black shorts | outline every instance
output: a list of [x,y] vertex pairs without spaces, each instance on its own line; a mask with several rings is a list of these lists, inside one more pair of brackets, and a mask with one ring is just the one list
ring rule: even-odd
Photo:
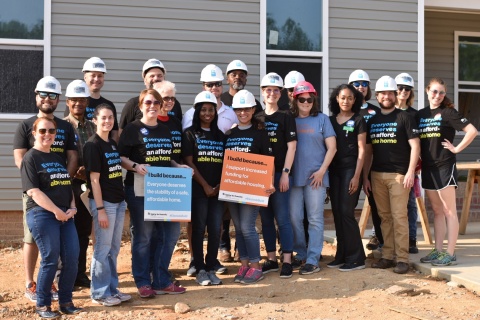
[[455,186],[457,189],[458,174],[455,163],[451,166],[447,166],[440,168],[422,168],[421,174],[422,180],[422,188],[426,190],[441,190],[449,186]]

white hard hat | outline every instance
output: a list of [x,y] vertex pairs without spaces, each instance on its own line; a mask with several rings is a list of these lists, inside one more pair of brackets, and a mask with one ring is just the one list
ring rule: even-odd
[[210,64],[208,65],[202,69],[200,80],[202,82],[212,82],[223,81],[224,77],[220,68],[214,64]]
[[281,88],[283,88],[284,84],[283,83],[283,79],[276,73],[272,72],[267,74],[262,78],[260,87],[273,86],[275,86]]
[[253,94],[246,90],[239,90],[234,96],[232,102],[232,108],[245,108],[252,107],[256,106],[256,103],[255,98]]
[[90,96],[90,92],[88,87],[86,83],[82,80],[74,80],[67,86],[65,96],[68,98],[88,97]]
[[351,83],[355,81],[366,81],[370,82],[370,79],[368,75],[364,70],[358,69],[357,69],[350,74],[348,82]]
[[37,86],[36,84],[35,92],[44,92],[55,93],[59,95],[61,95],[61,85],[57,79],[51,76],[46,76],[38,81]]
[[165,75],[167,71],[166,70],[163,64],[160,60],[152,58],[145,62],[142,69],[142,77],[145,77],[145,74],[149,69],[154,68],[159,68],[163,71],[164,75]]
[[413,77],[412,77],[407,73],[402,73],[398,75],[397,75],[395,79],[396,84],[399,85],[405,85],[409,86],[413,88],[414,86],[414,82]]
[[378,79],[378,81],[376,83],[375,90],[376,92],[389,91],[397,91],[397,85],[395,81],[392,77],[385,75]]
[[104,61],[101,59],[97,57],[92,57],[85,61],[85,62],[83,66],[82,72],[95,71],[106,73],[107,73],[106,67]]
[[226,70],[226,74],[234,70],[242,70],[246,72],[248,75],[248,70],[246,65],[243,61],[239,60],[232,60],[228,65]]
[[290,71],[285,77],[285,88],[294,88],[299,82],[304,81],[305,81],[303,74],[297,71],[293,70],[294,71]]
[[217,100],[214,94],[208,91],[202,91],[195,97],[194,104],[194,108],[197,104],[202,103],[211,103],[215,105],[216,108],[217,104]]

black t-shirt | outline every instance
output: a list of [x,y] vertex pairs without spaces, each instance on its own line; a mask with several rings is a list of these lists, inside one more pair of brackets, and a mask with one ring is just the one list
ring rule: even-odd
[[[117,118],[117,113],[114,103],[109,100],[101,96],[101,97],[97,99],[90,97],[89,98],[89,103],[85,111],[85,118],[88,120],[92,121],[92,120],[94,116],[94,112],[97,106],[104,103],[107,104],[112,107],[112,108],[114,112],[114,124],[112,130],[117,130],[118,132],[119,128]],[[64,112],[64,116],[67,117],[69,114],[69,108],[67,107]]]
[[414,118],[407,113],[399,109],[395,109],[387,115],[379,113],[370,119],[367,125],[367,144],[372,144],[373,152],[373,161],[371,170],[377,172],[386,172],[404,174],[408,171],[411,149],[408,140],[418,137],[418,130]]
[[365,107],[363,104],[360,110],[359,113],[363,118],[364,116],[365,121],[368,122],[372,116],[373,117],[376,114],[381,113],[381,109],[378,107],[374,105],[367,102]]
[[265,121],[265,129],[267,130],[275,159],[275,172],[279,172],[283,171],[287,150],[288,150],[287,143],[293,141],[297,141],[296,128],[296,123],[294,118],[289,111],[279,110],[268,116],[264,111],[257,114],[256,117]]
[[[172,136],[168,127],[161,123],[157,123],[153,128],[144,124],[139,120],[135,120],[127,125],[121,134],[118,147],[120,156],[124,156],[139,164],[148,164],[152,166],[163,167],[170,167],[172,158]],[[125,185],[133,185],[133,172],[128,170],[125,181]]]
[[454,108],[444,107],[440,107],[433,109],[427,107],[417,112],[416,119],[420,133],[422,168],[435,167],[452,166],[456,161],[456,155],[441,145],[445,138],[452,143],[455,137],[455,131],[461,131],[470,123],[467,119],[462,117]]
[[[222,102],[227,106],[232,106],[233,98],[233,96],[228,92],[230,91],[225,91],[227,92],[223,92],[220,97]],[[262,111],[263,109],[263,108],[260,102],[256,99],[255,98],[256,103],[255,108],[255,114]]]
[[[20,169],[22,184],[22,189],[24,193],[31,189],[36,188],[40,189],[55,205],[59,207],[70,208],[72,197],[73,196],[70,176],[68,173],[64,159],[55,153],[47,153],[31,148],[24,156]],[[31,197],[27,197],[26,208],[28,210],[39,205],[35,203]]]
[[331,116],[330,120],[336,134],[337,151],[330,165],[330,169],[356,168],[358,156],[358,135],[366,132],[367,127],[364,118],[358,114],[354,114],[351,118],[344,123],[340,124],[337,121],[335,115]]
[[87,183],[91,191],[88,198],[94,199],[93,195],[93,191],[91,187],[90,172],[95,172],[100,173],[99,182],[102,193],[102,199],[111,203],[117,203],[122,202],[125,198],[123,187],[123,185],[121,161],[116,142],[110,138],[108,142],[104,141],[100,136],[96,134],[88,139],[83,149],[85,170],[86,168]]
[[272,156],[272,150],[267,131],[263,129],[262,130],[254,129],[252,125],[252,127],[243,130],[236,127],[226,133],[227,135],[225,146],[225,149],[241,152],[252,153],[256,154]]
[[[75,132],[71,124],[66,121],[56,117],[53,118],[57,125],[57,131],[54,142],[50,148],[50,152],[60,155],[65,163],[67,160],[66,154],[68,150],[73,150],[77,151],[76,138]],[[18,125],[14,136],[13,145],[13,149],[26,149],[28,150],[32,148],[35,140],[32,134],[33,124],[38,119],[37,115],[24,120]]]
[[[122,111],[121,117],[119,125],[122,130],[125,129],[126,125],[136,120],[141,119],[143,115],[139,107],[139,96],[134,97],[127,101]],[[182,112],[181,105],[178,100],[175,100],[174,108],[169,112],[169,116],[174,116],[182,122]]]
[[[221,131],[216,139],[210,131],[201,130],[200,132],[194,132],[192,126],[184,131],[182,143],[182,157],[193,156],[193,162],[202,176],[211,187],[214,187],[220,184],[223,163],[224,149],[224,143],[225,137]],[[192,195],[196,198],[202,198],[206,197],[203,188],[193,178],[192,189]]]
[[172,153],[172,159],[178,163],[180,163],[182,158],[182,126],[181,121],[176,118],[177,117],[168,116],[168,121],[164,121],[159,118],[158,121],[168,127],[172,136],[172,144],[173,148]]

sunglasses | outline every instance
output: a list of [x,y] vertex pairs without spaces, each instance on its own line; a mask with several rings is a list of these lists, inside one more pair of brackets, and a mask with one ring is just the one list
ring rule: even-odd
[[205,83],[204,85],[208,88],[216,87],[220,87],[222,86],[222,82],[216,82],[212,83]]
[[445,95],[447,93],[444,91],[432,90],[428,90],[435,95],[437,95],[437,94],[441,96]]
[[264,91],[268,94],[273,94],[271,93],[275,94],[279,94],[280,93],[280,89],[267,89]]
[[142,103],[148,106],[152,105],[152,104],[156,106],[160,106],[161,105],[160,101],[156,100],[154,101],[148,100],[146,100]]
[[404,90],[407,92],[409,92],[413,89],[410,86],[400,85],[398,86],[397,87],[398,91],[400,91],[400,92]]
[[38,92],[37,94],[40,98],[44,99],[48,97],[48,99],[53,100],[57,99],[58,95],[59,94],[52,93],[42,92]]
[[301,103],[305,103],[305,102],[309,103],[313,103],[313,98],[310,97],[310,98],[299,97],[298,100]]
[[364,81],[358,82],[360,81],[355,81],[351,83],[353,84],[352,85],[355,87],[360,87],[360,86],[364,87],[368,87],[369,86],[369,82],[368,81]]
[[235,108],[234,110],[236,113],[247,112],[251,111],[253,108],[254,107],[251,107],[247,108]]
[[176,100],[176,98],[174,97],[162,97],[163,101],[168,102],[175,102]]
[[54,128],[47,129],[45,128],[40,128],[42,129],[37,129],[37,132],[42,135],[44,135],[48,132],[50,134],[54,134],[56,133],[56,129]]

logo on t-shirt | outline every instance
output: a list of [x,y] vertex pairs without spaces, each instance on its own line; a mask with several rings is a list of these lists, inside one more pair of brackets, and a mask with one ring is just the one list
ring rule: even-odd
[[297,136],[296,135],[296,132],[290,132],[290,136],[293,137]]
[[369,109],[368,112],[369,114],[374,115],[376,114],[376,111],[372,109]]
[[147,136],[149,133],[148,129],[144,128],[141,128],[140,131],[143,135]]
[[439,113],[435,115],[434,118],[436,120],[442,120],[442,115]]
[[346,126],[351,127],[355,126],[354,125],[354,121],[353,120],[349,120],[348,122],[347,120]]
[[466,123],[468,120],[466,118],[462,118],[460,121],[463,123]]

